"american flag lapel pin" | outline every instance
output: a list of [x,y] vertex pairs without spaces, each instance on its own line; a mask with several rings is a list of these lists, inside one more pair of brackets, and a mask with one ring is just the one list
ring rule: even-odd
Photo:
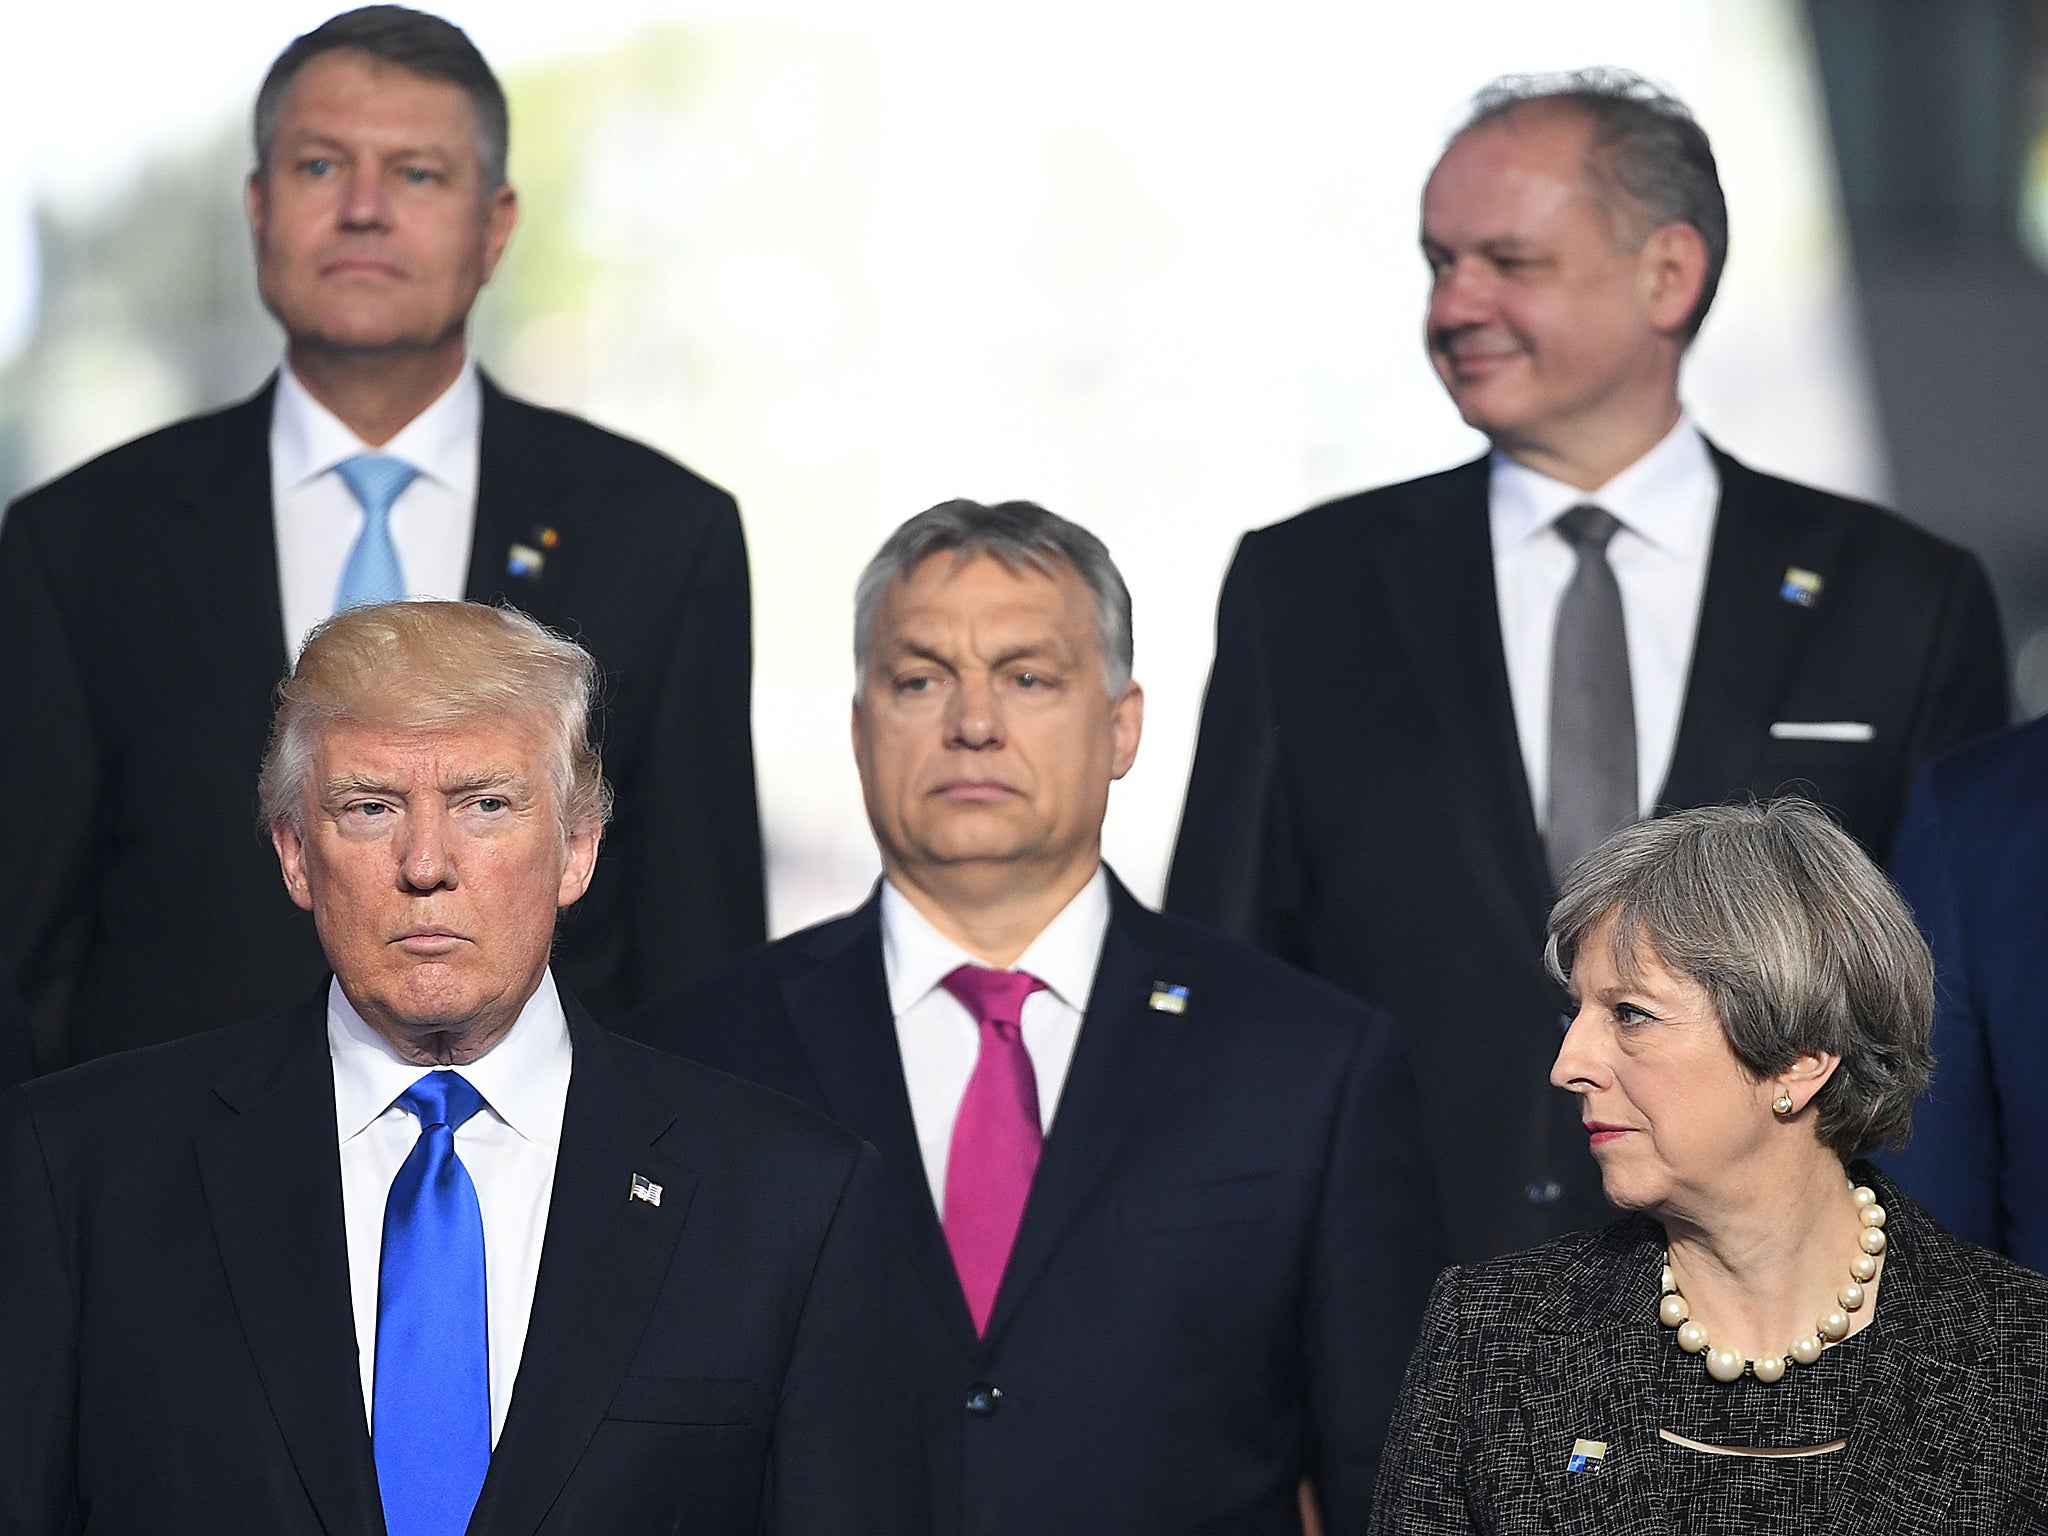
[[1778,595],[1783,601],[1799,606],[1809,608],[1814,607],[1825,584],[1824,579],[1819,573],[1795,566],[1786,569]]
[[629,1199],[642,1201],[659,1208],[662,1198],[662,1185],[650,1180],[641,1174],[635,1172],[632,1176]]
[[1607,1449],[1606,1442],[1578,1437],[1574,1442],[1571,1454],[1567,1462],[1566,1472],[1577,1473],[1595,1469],[1604,1459]]
[[1190,993],[1188,986],[1162,981],[1155,981],[1147,1004],[1152,1010],[1173,1015],[1180,1015],[1186,1012]]

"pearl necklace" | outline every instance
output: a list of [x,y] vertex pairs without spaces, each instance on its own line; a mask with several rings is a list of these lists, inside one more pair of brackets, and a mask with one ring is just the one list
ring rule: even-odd
[[1748,1373],[1766,1384],[1783,1378],[1792,1362],[1807,1367],[1817,1362],[1824,1348],[1845,1338],[1850,1328],[1850,1313],[1860,1310],[1866,1300],[1865,1286],[1876,1277],[1887,1240],[1885,1232],[1886,1212],[1869,1186],[1856,1186],[1851,1193],[1861,1221],[1858,1252],[1850,1266],[1851,1280],[1836,1293],[1839,1305],[1820,1315],[1814,1333],[1794,1339],[1785,1355],[1768,1355],[1749,1360],[1733,1348],[1713,1346],[1702,1326],[1689,1320],[1689,1307],[1672,1274],[1667,1247],[1661,1278],[1659,1318],[1663,1325],[1677,1330],[1677,1343],[1688,1353],[1703,1354],[1706,1373],[1720,1382],[1733,1382]]

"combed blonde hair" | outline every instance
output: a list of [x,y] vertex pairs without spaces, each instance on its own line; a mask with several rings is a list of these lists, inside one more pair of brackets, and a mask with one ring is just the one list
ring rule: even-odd
[[304,831],[304,793],[320,728],[340,720],[404,731],[437,731],[486,720],[526,721],[549,736],[548,766],[565,835],[602,826],[611,813],[611,793],[588,727],[601,680],[589,652],[516,610],[460,601],[403,601],[343,610],[315,628],[278,691],[279,702],[258,783],[264,823]]

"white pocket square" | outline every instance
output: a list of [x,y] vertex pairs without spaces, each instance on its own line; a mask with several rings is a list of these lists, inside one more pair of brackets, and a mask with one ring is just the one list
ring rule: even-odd
[[1870,723],[1846,721],[1793,722],[1781,721],[1770,724],[1769,735],[1775,740],[1848,742],[1868,742],[1874,738],[1874,728]]

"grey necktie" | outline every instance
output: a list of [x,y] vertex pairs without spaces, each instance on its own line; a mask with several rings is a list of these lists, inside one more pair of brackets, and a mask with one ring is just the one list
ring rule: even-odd
[[1552,879],[1557,882],[1572,862],[1637,817],[1638,787],[1636,737],[1629,661],[1620,590],[1605,550],[1620,525],[1612,515],[1593,505],[1579,505],[1560,515],[1555,528],[1577,553],[1577,566],[1558,609],[1552,662],[1549,746],[1549,796],[1546,841]]

